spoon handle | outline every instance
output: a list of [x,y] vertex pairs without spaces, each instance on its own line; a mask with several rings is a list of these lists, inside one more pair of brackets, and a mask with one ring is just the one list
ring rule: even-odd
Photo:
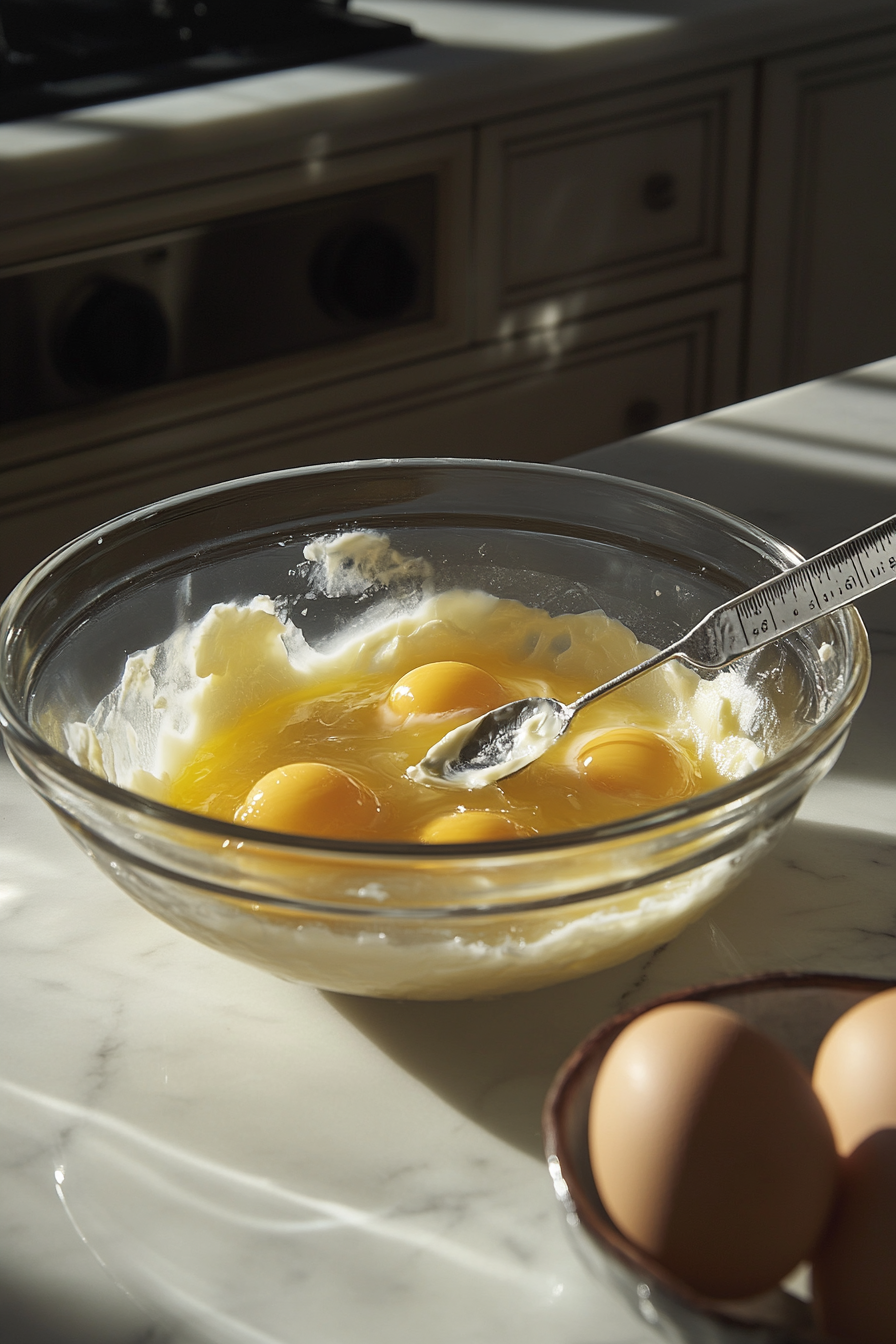
[[680,640],[607,683],[591,691],[569,706],[570,716],[589,703],[674,657],[703,668],[722,668],[748,652],[855,601],[859,597],[896,580],[896,514],[808,560],[768,580],[709,613]]

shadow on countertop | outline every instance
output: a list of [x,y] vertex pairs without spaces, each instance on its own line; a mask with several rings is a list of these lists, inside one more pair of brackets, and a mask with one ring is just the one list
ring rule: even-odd
[[892,896],[896,880],[896,846],[893,835],[797,820],[768,857],[726,898],[673,940],[636,960],[576,981],[494,999],[442,1002],[379,1000],[328,993],[327,1000],[388,1056],[466,1116],[523,1151],[541,1158],[540,1108],[555,1073],[577,1044],[599,1023],[620,1010],[677,989],[770,970],[808,970],[877,975],[896,975],[896,945]]
[[0,1339],[3,1344],[187,1344],[182,1340],[175,1340],[163,1326],[153,1324],[147,1317],[145,1324],[127,1327],[122,1322],[104,1319],[87,1304],[73,1296],[70,1301],[55,1295],[52,1301],[22,1285],[0,1278]]

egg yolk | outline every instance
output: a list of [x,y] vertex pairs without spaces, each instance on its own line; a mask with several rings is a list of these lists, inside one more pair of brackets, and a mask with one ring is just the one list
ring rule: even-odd
[[654,803],[684,798],[696,792],[699,780],[699,772],[683,749],[665,736],[645,728],[633,727],[620,727],[607,730],[591,740],[579,754],[577,760],[579,771],[593,788],[637,801]]
[[403,718],[412,715],[441,715],[464,712],[477,716],[505,703],[509,698],[495,678],[482,669],[466,662],[452,661],[441,661],[422,665],[407,673],[394,684],[389,693],[388,702],[391,709]]
[[506,840],[525,837],[533,834],[533,830],[519,824],[505,814],[480,810],[456,811],[436,818],[424,825],[419,838],[425,843],[434,844],[457,843],[471,843]]
[[470,661],[434,657],[403,674],[365,665],[326,670],[299,692],[290,691],[235,719],[208,741],[172,782],[168,799],[175,807],[267,830],[328,838],[439,844],[492,843],[612,823],[725,782],[710,755],[692,759],[690,743],[680,745],[661,717],[619,694],[586,709],[586,723],[573,740],[563,738],[530,766],[466,797],[416,783],[406,774],[444,735],[446,730],[521,696],[549,694],[568,704],[582,694],[583,682],[555,669],[545,677],[536,659],[530,668],[526,654],[459,634],[446,623],[445,632],[429,635],[429,643],[468,654]]
[[234,819],[241,824],[273,831],[333,838],[352,838],[368,834],[376,824],[380,808],[375,794],[345,771],[330,765],[314,762],[291,763],[270,771],[252,786],[245,801],[236,811]]

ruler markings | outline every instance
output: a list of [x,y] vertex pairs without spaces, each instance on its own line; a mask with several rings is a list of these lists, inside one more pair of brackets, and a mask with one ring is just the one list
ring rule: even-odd
[[746,648],[749,644],[749,637],[739,607],[735,607],[735,613],[738,618],[745,643]]
[[[772,579],[712,615],[720,632],[723,619],[730,621],[736,614],[743,641],[742,651],[759,646],[825,613],[839,608],[896,577],[896,521],[895,517]],[[729,644],[735,630],[731,629],[723,643]]]

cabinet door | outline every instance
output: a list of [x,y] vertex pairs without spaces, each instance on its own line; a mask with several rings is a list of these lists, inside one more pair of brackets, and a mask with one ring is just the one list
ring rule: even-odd
[[544,326],[739,275],[744,267],[753,70],[745,67],[491,125],[482,131],[477,200],[477,330],[485,338]]
[[748,392],[756,394],[836,372],[896,353],[896,31],[870,39],[826,47],[769,63],[763,95],[749,345]]

